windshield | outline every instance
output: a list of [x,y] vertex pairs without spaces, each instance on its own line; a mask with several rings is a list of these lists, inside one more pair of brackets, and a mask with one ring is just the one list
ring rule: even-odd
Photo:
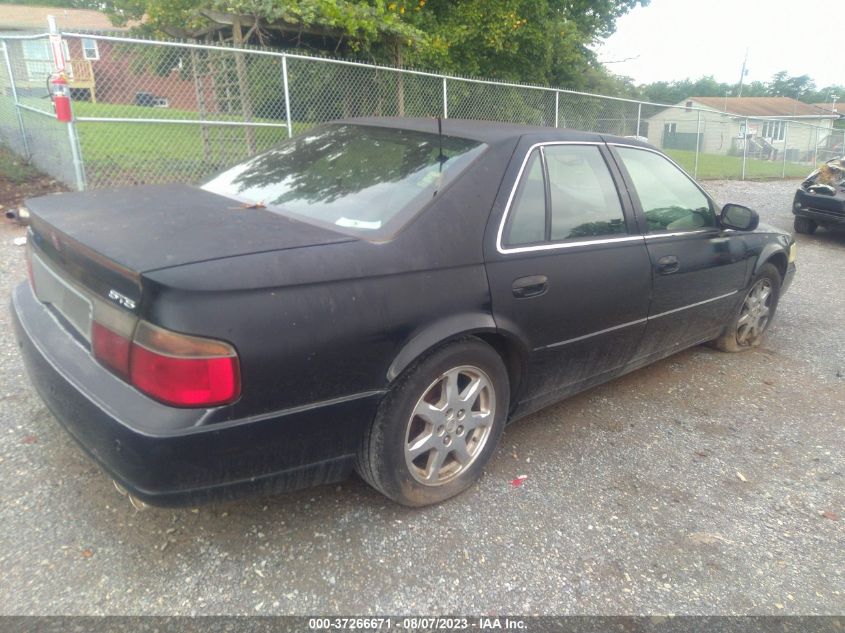
[[[344,124],[337,124],[314,128],[211,179],[202,188],[210,192],[238,199],[247,206],[266,207],[271,211],[295,215],[359,232],[377,232],[394,218],[408,220],[463,170],[486,146],[477,141],[409,130]],[[432,121],[432,128],[436,130],[436,122]]]

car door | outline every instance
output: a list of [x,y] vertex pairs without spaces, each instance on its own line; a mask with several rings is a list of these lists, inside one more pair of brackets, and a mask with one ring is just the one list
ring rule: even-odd
[[638,220],[643,230],[652,268],[653,287],[648,326],[637,356],[642,357],[669,349],[687,346],[715,337],[728,320],[747,279],[749,256],[743,235],[720,229],[714,203],[692,178],[662,154],[646,148],[620,145],[611,145],[629,189]]
[[651,282],[650,265],[643,237],[638,235],[630,205],[618,191],[619,175],[604,143],[540,143],[517,150],[514,160],[520,171],[499,196],[508,196],[496,228],[495,240],[487,240],[486,260],[494,317],[501,328],[517,333],[532,353],[520,398],[520,410],[534,409],[575,390],[594,377],[621,368],[631,359],[643,335],[648,308]]

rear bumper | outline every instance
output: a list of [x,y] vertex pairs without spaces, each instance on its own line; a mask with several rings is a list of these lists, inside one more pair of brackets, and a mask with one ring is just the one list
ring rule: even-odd
[[345,479],[352,469],[355,448],[380,399],[381,393],[369,393],[261,416],[204,426],[203,420],[209,410],[171,408],[151,400],[101,367],[90,355],[86,347],[68,334],[50,310],[36,300],[27,282],[12,291],[12,312],[17,340],[30,378],[43,401],[66,430],[107,473],[140,499],[155,505],[177,505],[253,493],[276,493]]

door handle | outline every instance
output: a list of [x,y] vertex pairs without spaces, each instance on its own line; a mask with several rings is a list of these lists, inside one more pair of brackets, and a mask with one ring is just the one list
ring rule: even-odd
[[657,269],[659,273],[664,275],[674,273],[678,271],[680,267],[680,263],[677,257],[672,255],[662,257],[657,260]]
[[517,279],[513,282],[512,289],[513,296],[517,298],[527,298],[541,296],[548,290],[548,280],[546,276],[542,275],[536,275],[534,276],[528,276]]

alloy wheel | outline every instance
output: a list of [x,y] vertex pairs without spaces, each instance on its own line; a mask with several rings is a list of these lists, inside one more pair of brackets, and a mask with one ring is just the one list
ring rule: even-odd
[[744,302],[737,322],[736,335],[737,343],[741,346],[749,346],[760,337],[768,324],[771,314],[773,293],[772,282],[764,276],[750,290]]
[[411,474],[420,483],[432,486],[443,485],[467,470],[478,458],[489,438],[495,417],[495,391],[488,375],[476,366],[460,366],[447,371],[431,383],[418,401],[409,419],[405,436],[405,460]]

